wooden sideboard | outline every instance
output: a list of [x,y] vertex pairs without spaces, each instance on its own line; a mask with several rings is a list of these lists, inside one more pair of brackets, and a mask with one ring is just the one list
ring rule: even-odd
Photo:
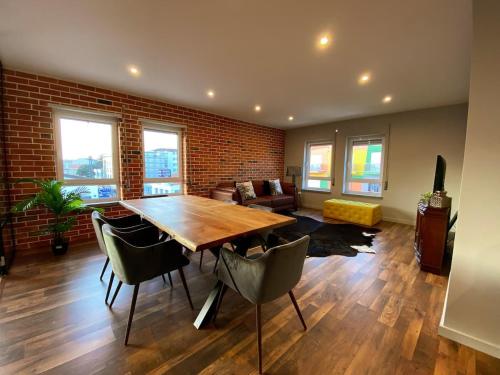
[[420,265],[421,270],[427,271],[437,274],[441,274],[447,239],[449,218],[450,216],[450,208],[436,208],[420,203],[418,204],[414,247],[416,258]]

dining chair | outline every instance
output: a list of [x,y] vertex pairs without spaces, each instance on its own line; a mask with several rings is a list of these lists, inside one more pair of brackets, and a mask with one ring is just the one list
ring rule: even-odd
[[103,253],[106,257],[104,265],[100,275],[100,279],[101,281],[105,272],[109,262],[109,258],[107,252],[104,242],[101,229],[104,224],[109,224],[115,228],[119,228],[123,230],[131,230],[147,226],[153,225],[144,220],[138,215],[135,214],[116,218],[108,218],[101,214],[97,211],[92,211],[91,216],[92,222],[97,239],[99,248]]
[[104,239],[113,271],[119,281],[109,307],[112,308],[114,302],[123,283],[134,286],[133,295],[129,315],[124,344],[127,345],[140,284],[156,277],[175,270],[178,270],[190,306],[193,310],[193,306],[183,270],[183,267],[189,264],[189,259],[182,254],[182,246],[176,240],[160,241],[154,244],[147,244],[144,239],[138,240],[137,231],[144,231],[149,229],[139,229],[135,231],[119,233],[108,224],[104,224],[102,228]]
[[264,253],[257,253],[244,257],[223,247],[220,254],[221,260],[217,269],[217,278],[223,284],[218,297],[213,318],[214,323],[225,292],[229,287],[256,306],[256,321],[259,375],[262,373],[261,305],[272,301],[284,295],[288,294],[305,331],[307,328],[292,290],[300,280],[304,263],[310,239],[307,235],[298,240],[271,248]]
[[[93,225],[100,250],[106,255],[106,259],[100,278],[101,281],[109,261],[109,259],[102,232],[102,226],[105,224],[109,224],[122,235],[126,232],[130,232],[134,231],[134,236],[141,237],[136,239],[145,243],[144,241],[150,241],[146,244],[154,244],[158,242],[158,239],[165,241],[166,237],[159,237],[159,230],[153,225],[147,221],[141,219],[140,215],[132,215],[119,218],[106,218],[97,211],[93,211],[91,215]],[[107,304],[114,280],[114,272],[111,271],[104,303]],[[167,273],[169,282],[171,289],[173,286],[172,279],[170,273]],[[165,275],[161,274],[161,276],[165,284],[166,282]],[[145,229],[145,231],[137,231],[140,229]],[[119,225],[116,227],[112,224]]]

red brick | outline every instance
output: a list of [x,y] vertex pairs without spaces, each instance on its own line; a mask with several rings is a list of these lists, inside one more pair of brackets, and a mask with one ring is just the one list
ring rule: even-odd
[[[121,186],[125,199],[137,198],[142,195],[143,160],[142,155],[141,125],[138,118],[143,117],[187,126],[184,148],[189,151],[185,159],[186,167],[187,192],[206,197],[218,182],[249,179],[282,178],[284,167],[284,131],[248,123],[180,106],[74,82],[8,70],[6,74],[6,103],[7,125],[6,138],[10,181],[24,177],[55,178],[55,147],[52,129],[52,110],[48,103],[72,105],[84,108],[123,112],[122,126],[125,131],[120,133],[122,149],[126,146],[128,154],[122,153],[119,158],[123,163],[128,159],[121,172],[122,181],[129,181],[130,189]],[[44,210],[33,210],[28,214],[16,215],[15,224],[17,229],[23,228],[18,237],[19,250],[40,246],[49,246],[51,236],[38,236],[33,233],[53,218]],[[71,241],[86,241],[95,239],[88,213],[77,216],[77,224],[69,234]],[[15,184],[11,195],[15,202],[36,191],[35,186],[28,184]],[[105,215],[118,216],[129,213],[117,204],[105,208]],[[97,104],[95,98],[105,98],[114,102],[112,106]],[[1,190],[0,199],[5,200],[5,191]]]

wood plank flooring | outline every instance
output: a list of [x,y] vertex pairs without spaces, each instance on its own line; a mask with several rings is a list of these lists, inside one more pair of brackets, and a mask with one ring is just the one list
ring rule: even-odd
[[[235,374],[255,374],[257,362],[254,307],[233,292],[228,290],[218,318],[217,327],[211,326],[199,331],[191,324],[216,280],[211,271],[215,259],[206,251],[202,272],[198,268],[199,254],[193,254],[185,271],[196,311],[190,311],[178,274],[174,272],[172,289],[159,278],[141,285],[128,347],[122,346],[133,287],[123,286],[112,310],[103,304],[109,271],[103,283],[98,280],[104,258],[94,243],[72,247],[67,255],[55,258],[47,250],[20,253],[9,276],[0,280],[0,374]],[[383,230],[375,239],[376,254],[362,254],[352,257],[307,258],[302,280],[294,291],[308,326],[308,332],[304,332],[287,295],[262,307],[264,372],[272,374],[500,374],[500,360],[491,357],[438,336],[437,331],[446,289],[446,277],[420,272],[415,262],[412,249],[413,227],[385,222],[378,226]],[[305,210],[301,213],[321,219],[319,211]]]

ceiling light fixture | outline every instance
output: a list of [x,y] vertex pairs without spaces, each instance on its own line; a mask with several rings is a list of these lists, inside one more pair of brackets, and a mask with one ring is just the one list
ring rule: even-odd
[[392,96],[388,95],[383,98],[383,103],[390,103],[392,100]]
[[322,49],[324,49],[328,47],[331,43],[332,38],[331,37],[328,33],[323,33],[325,34],[320,35],[317,40],[317,48]]
[[140,70],[135,66],[132,65],[128,67],[128,70],[131,75],[136,76],[136,77],[140,75]]
[[294,119],[294,117],[293,116],[289,116],[288,119],[289,121],[293,121]]
[[215,92],[213,90],[209,90],[208,92],[207,90],[207,95],[208,97],[213,98],[215,96]]
[[371,79],[371,77],[369,73],[365,73],[361,75],[358,80],[358,83],[361,85],[367,84]]
[[254,109],[256,112],[260,112],[261,110],[261,106],[259,105],[255,105]]

